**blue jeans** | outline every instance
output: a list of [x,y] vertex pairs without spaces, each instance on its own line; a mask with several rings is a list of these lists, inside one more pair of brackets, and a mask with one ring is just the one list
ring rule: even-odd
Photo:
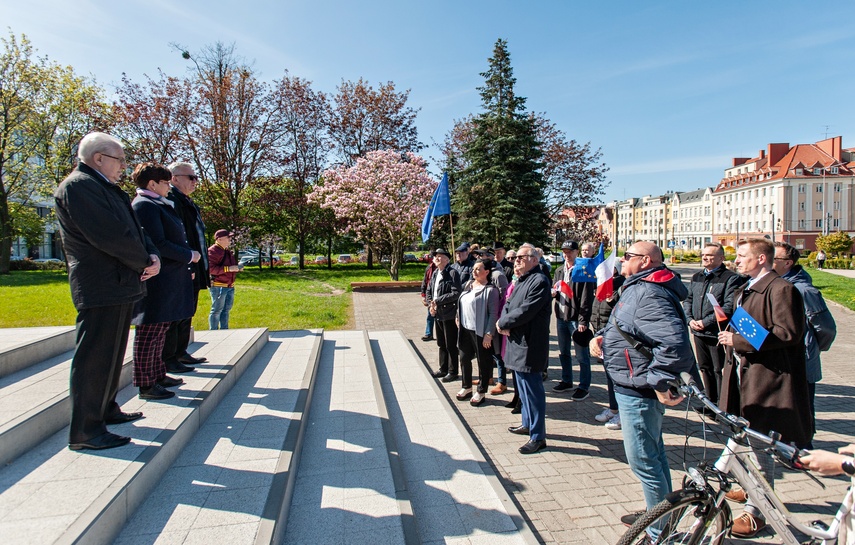
[[433,336],[433,333],[435,317],[431,313],[428,307],[426,322],[425,336]]
[[589,348],[580,346],[573,341],[572,336],[577,329],[578,323],[574,321],[569,321],[557,318],[556,322],[559,352],[559,358],[562,369],[561,381],[573,386],[573,372],[572,367],[571,346],[575,353],[580,368],[579,375],[579,388],[586,391],[590,389],[591,381],[591,369],[590,352]]
[[666,495],[672,491],[671,477],[662,434],[662,424],[666,407],[656,399],[648,399],[629,396],[616,391],[615,396],[619,407],[625,451],[631,469],[641,482],[647,509],[651,508],[664,499]]
[[527,373],[515,371],[515,385],[518,391],[521,404],[522,426],[530,428],[530,440],[545,440],[545,416],[546,402],[542,372]]
[[209,317],[209,326],[211,330],[224,329],[229,329],[229,314],[234,302],[234,288],[211,286],[209,290],[212,300],[212,305]]

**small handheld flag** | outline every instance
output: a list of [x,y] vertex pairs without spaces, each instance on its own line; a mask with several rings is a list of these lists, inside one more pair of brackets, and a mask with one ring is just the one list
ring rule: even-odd
[[744,337],[755,350],[759,350],[769,333],[768,331],[742,307],[739,307],[734,313],[731,320],[731,326]]
[[559,280],[556,284],[555,287],[558,293],[558,300],[559,310],[562,315],[566,315],[569,309],[570,303],[574,296],[572,287],[563,280]]
[[613,275],[616,258],[614,250],[610,256],[596,267],[596,274],[597,282],[596,297],[599,301],[603,301],[607,299],[614,293],[613,280]]
[[707,296],[713,308],[715,316],[719,326],[719,329],[721,329],[721,323],[725,322],[729,319],[723,309],[715,298],[711,293],[707,293]]
[[597,266],[604,261],[604,249],[601,242],[598,254],[594,257],[588,258],[577,257],[575,261],[571,279],[574,282],[597,282],[596,271]]

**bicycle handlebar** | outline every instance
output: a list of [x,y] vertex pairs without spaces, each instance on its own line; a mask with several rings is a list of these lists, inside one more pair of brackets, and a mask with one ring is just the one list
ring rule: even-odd
[[690,374],[683,371],[680,376],[680,383],[673,384],[687,397],[695,397],[716,415],[716,421],[728,427],[734,435],[746,435],[755,440],[768,446],[779,456],[798,469],[804,469],[800,461],[800,457],[807,455],[808,451],[802,450],[777,440],[780,435],[773,431],[768,434],[764,434],[749,428],[749,422],[743,418],[724,411],[711,401],[704,392],[700,390]]

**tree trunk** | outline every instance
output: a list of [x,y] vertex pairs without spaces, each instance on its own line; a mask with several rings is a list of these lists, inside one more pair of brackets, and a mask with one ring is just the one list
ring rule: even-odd
[[368,246],[367,253],[367,268],[369,269],[373,269],[373,254],[372,250],[370,246]]
[[10,274],[10,264],[12,237],[12,222],[5,193],[0,195],[0,274]]
[[327,266],[328,270],[331,270],[332,266],[332,236],[328,236],[327,245]]

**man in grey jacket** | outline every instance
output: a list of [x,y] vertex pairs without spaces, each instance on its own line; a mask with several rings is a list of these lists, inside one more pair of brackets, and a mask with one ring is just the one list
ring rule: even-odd
[[[662,253],[658,246],[649,242],[636,242],[623,254],[621,272],[627,279],[622,289],[620,300],[602,334],[591,341],[591,355],[603,358],[609,375],[615,386],[615,395],[620,411],[625,451],[631,469],[641,482],[647,509],[651,508],[664,499],[672,490],[670,472],[662,434],[665,406],[677,405],[683,398],[671,393],[669,383],[683,372],[690,372],[695,364],[686,321],[680,302],[688,293],[678,276],[662,264]],[[633,522],[634,514],[620,518],[625,524]]]
[[122,143],[107,134],[94,132],[81,139],[78,150],[79,165],[60,185],[55,192],[56,211],[64,250],[67,258],[72,299],[78,312],[76,349],[71,366],[70,395],[72,406],[69,446],[72,450],[113,448],[127,444],[131,439],[108,432],[105,425],[123,423],[142,417],[142,413],[123,413],[115,399],[128,338],[134,303],[145,295],[144,281],[160,273],[160,260],[157,250],[136,219],[128,196],[117,184],[127,166]]
[[[800,252],[794,247],[785,242],[775,242],[775,256],[772,269],[779,274],[782,278],[792,283],[800,292],[804,301],[806,320],[805,349],[807,377],[811,414],[815,422],[815,399],[816,383],[822,379],[820,352],[828,349],[836,336],[836,324],[819,290],[813,286],[811,277],[798,262],[800,258]],[[798,445],[808,449],[813,449],[812,442],[806,445]]]

